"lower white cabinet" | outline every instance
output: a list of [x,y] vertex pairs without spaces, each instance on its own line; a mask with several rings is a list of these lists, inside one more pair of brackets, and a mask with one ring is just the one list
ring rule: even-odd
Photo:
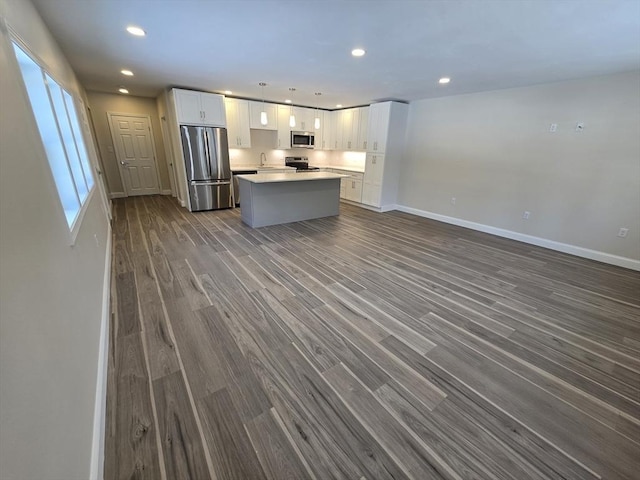
[[365,164],[365,171],[363,179],[362,203],[376,207],[381,207],[381,194],[383,179],[385,155],[367,153]]
[[347,182],[345,194],[345,199],[356,202],[361,203],[362,199],[363,183],[361,179],[357,179],[353,177],[350,177]]
[[326,169],[331,172],[349,176],[341,178],[340,198],[360,203],[362,198],[363,180],[363,174],[361,173],[338,169]]

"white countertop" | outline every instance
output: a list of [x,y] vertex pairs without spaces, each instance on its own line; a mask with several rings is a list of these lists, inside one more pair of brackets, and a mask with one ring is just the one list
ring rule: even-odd
[[242,165],[237,165],[231,166],[231,171],[252,170],[270,170],[274,169],[295,171],[297,169],[294,167],[288,167],[284,165],[272,165],[274,164],[269,165],[249,164]]
[[342,166],[327,165],[320,167],[323,168],[328,168],[332,169],[348,171],[353,172],[364,173],[365,169],[363,165],[363,167],[349,166]]
[[312,172],[286,173],[274,173],[243,175],[237,175],[236,178],[242,179],[254,183],[276,183],[302,181],[337,179],[348,176],[329,172],[322,172],[314,171]]

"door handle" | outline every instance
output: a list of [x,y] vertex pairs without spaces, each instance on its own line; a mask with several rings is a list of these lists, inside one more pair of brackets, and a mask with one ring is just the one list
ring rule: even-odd
[[125,166],[129,165],[129,162],[121,161],[120,160],[121,165]]

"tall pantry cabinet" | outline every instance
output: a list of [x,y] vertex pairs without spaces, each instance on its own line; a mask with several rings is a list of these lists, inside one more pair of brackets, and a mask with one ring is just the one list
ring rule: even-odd
[[367,135],[365,169],[363,180],[362,197],[362,203],[384,211],[393,209],[397,201],[398,187],[401,165],[403,155],[405,134],[408,112],[408,105],[396,102],[383,102],[370,105]]

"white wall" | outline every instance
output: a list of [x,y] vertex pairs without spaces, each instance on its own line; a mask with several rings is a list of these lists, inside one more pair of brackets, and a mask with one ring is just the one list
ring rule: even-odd
[[[574,246],[636,261],[640,260],[640,73],[634,72],[551,84],[411,102],[407,133],[407,147],[402,172],[399,202],[401,206]],[[620,227],[630,228],[627,238],[616,237]],[[584,122],[584,131],[577,133],[575,127],[577,122]],[[557,132],[549,133],[551,123],[558,124]],[[529,220],[522,220],[524,210],[531,212]],[[456,197],[456,206],[451,204],[451,197]]]
[[[2,479],[72,480],[90,478],[90,473],[104,286],[109,228],[99,194],[95,192],[90,201],[74,246],[70,247],[67,227],[37,128],[6,31],[3,26],[0,35],[0,68],[2,79],[0,90],[0,272],[0,475]],[[0,25],[8,24],[47,65],[55,77],[75,95],[81,93],[75,76],[29,0],[0,0]]]

